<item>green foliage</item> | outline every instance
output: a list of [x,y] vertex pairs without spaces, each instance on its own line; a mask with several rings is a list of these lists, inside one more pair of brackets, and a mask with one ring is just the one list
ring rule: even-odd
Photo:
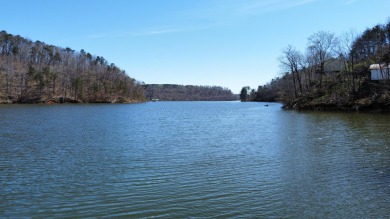
[[278,88],[277,87],[270,84],[268,84],[264,86],[259,86],[257,91],[256,94],[254,101],[265,102],[273,102],[277,101],[278,95],[278,90],[274,90]]
[[244,87],[241,89],[240,96],[240,100],[243,102],[247,101],[248,97],[247,98],[248,94],[248,87]]
[[73,85],[75,90],[76,97],[82,99],[83,97],[83,82],[81,78],[80,77],[76,77],[78,78],[75,78]]

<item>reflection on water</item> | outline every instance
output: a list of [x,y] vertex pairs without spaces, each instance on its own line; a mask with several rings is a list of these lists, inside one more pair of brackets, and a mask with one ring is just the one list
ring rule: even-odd
[[0,106],[0,217],[102,217],[107,216],[176,218],[197,217],[304,218],[386,218],[390,213],[390,126],[390,116],[381,114],[301,113],[281,110],[279,104],[250,103],[230,102],[157,102],[144,104],[118,105],[10,105]]

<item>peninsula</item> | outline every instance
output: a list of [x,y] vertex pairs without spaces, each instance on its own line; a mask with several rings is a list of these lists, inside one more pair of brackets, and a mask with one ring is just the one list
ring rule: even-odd
[[302,52],[290,45],[283,49],[279,61],[283,73],[281,77],[277,77],[264,86],[259,86],[257,90],[246,87],[242,88],[240,97],[242,101],[278,101],[284,104],[283,109],[302,110],[327,111],[390,111],[390,22],[382,25],[379,24],[367,29],[361,35],[351,32],[338,36],[330,32],[320,31],[311,35],[308,39],[306,51]]

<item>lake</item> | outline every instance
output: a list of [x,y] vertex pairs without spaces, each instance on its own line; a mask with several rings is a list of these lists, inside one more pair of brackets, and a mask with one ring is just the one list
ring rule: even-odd
[[296,112],[283,111],[279,103],[203,102],[149,102],[140,104],[20,105],[0,105],[0,217],[65,218],[106,217],[141,218],[363,218],[388,218],[390,214],[390,114]]

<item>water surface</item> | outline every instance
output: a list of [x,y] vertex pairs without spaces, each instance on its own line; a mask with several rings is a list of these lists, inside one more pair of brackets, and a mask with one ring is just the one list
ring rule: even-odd
[[280,110],[280,104],[270,103],[268,107],[263,103],[216,102],[153,102],[142,104],[29,105],[0,105],[0,217],[31,217],[36,218],[59,217],[78,218],[82,217],[181,218],[196,217],[233,218],[387,218],[390,212],[390,116],[382,114],[334,113],[301,113]]

